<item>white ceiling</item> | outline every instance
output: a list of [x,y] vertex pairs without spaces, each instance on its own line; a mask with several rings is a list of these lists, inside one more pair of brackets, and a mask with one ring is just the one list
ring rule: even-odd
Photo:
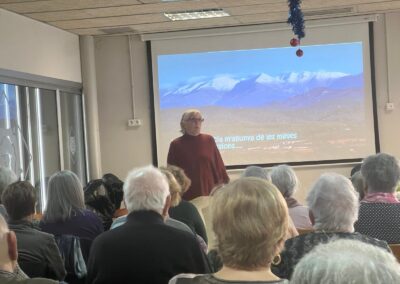
[[[79,35],[93,35],[127,33],[141,34],[172,31],[178,31],[209,28],[285,22],[288,16],[287,0],[197,0],[175,1],[147,0],[0,0],[0,8],[8,10]],[[400,0],[391,1],[383,0],[303,0],[302,7],[306,19],[372,14],[400,10]],[[171,21],[162,14],[166,11],[170,12],[207,9],[222,8],[232,16],[219,18],[182,21]]]

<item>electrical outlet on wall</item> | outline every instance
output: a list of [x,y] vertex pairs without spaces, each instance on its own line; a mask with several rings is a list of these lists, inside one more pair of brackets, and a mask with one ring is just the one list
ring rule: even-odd
[[394,103],[390,102],[387,102],[385,106],[386,111],[390,111],[394,110],[395,106],[394,107]]
[[141,119],[135,118],[137,119],[129,119],[128,122],[128,126],[131,127],[137,127],[142,125],[142,123]]

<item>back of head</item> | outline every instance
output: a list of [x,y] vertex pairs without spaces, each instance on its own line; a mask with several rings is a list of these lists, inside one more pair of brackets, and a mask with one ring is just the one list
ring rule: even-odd
[[35,189],[29,182],[25,181],[18,181],[7,186],[2,195],[2,200],[11,221],[18,221],[23,219],[35,213],[35,206],[36,202]]
[[354,232],[354,223],[358,217],[359,202],[358,201],[358,195],[349,179],[341,175],[334,173],[328,173],[321,176],[312,187],[307,197],[307,202],[315,220],[314,228],[318,230],[323,230],[337,232]]
[[358,193],[359,194],[359,198],[361,201],[364,197],[366,193],[366,189],[367,190],[365,181],[360,171],[356,171],[351,177],[351,181],[355,189]]
[[395,191],[400,179],[400,168],[398,159],[393,156],[383,153],[369,156],[363,161],[361,168],[361,172],[364,178],[368,188],[368,192],[387,192],[392,193]]
[[357,165],[353,167],[351,171],[350,176],[353,176],[355,173],[360,172],[361,168],[361,164],[357,164]]
[[273,184],[280,190],[284,197],[288,197],[292,196],[295,191],[297,190],[298,184],[298,180],[296,175],[294,171],[290,166],[286,165],[280,165],[272,168],[271,173],[271,179]]
[[9,232],[8,227],[6,220],[5,221],[3,217],[0,213],[0,266],[8,262],[9,262],[9,251],[7,237],[7,233]]
[[343,284],[347,283],[358,284],[374,284],[379,283],[392,284],[399,283],[400,275],[400,265],[396,260],[392,254],[379,247],[356,240],[339,239],[325,244],[321,244],[316,247],[309,253],[304,256],[296,266],[290,284]]
[[271,181],[271,178],[269,174],[266,169],[263,168],[258,166],[247,166],[242,174],[242,177],[256,177],[267,180],[267,181]]
[[4,235],[4,234],[8,232],[8,227],[7,223],[2,215],[0,215],[0,241]]
[[171,207],[175,207],[176,206],[180,203],[181,199],[182,192],[182,188],[175,178],[175,176],[165,167],[160,167],[161,172],[167,177],[168,182],[169,186],[169,190],[171,197]]
[[[0,214],[0,269],[3,275],[4,272],[12,272],[16,271],[17,267],[17,260],[18,256],[17,247],[17,241],[15,233],[13,231],[9,231],[7,224],[4,218]],[[14,282],[13,279],[10,278],[11,282]],[[2,276],[1,279],[7,279]],[[0,282],[3,283],[4,281]]]
[[114,204],[110,200],[108,191],[105,186],[102,179],[91,180],[84,188],[84,193],[85,203],[96,211],[101,216],[102,220],[108,222],[107,220],[111,221],[113,215],[115,210]]
[[167,170],[171,172],[174,176],[177,182],[178,182],[182,189],[182,194],[186,192],[189,188],[191,184],[191,181],[187,176],[182,168],[172,165],[168,165],[167,168]]
[[273,258],[281,249],[288,227],[288,211],[286,203],[279,191],[270,183],[262,179],[251,177],[245,177],[232,182],[219,189],[215,194],[211,203],[212,219],[212,226],[217,238],[217,248],[225,266],[249,271],[262,268],[269,266]]
[[103,175],[102,180],[104,185],[108,191],[108,194],[111,201],[116,209],[120,208],[122,200],[123,200],[123,181],[120,180],[116,175],[109,173]]
[[8,231],[8,226],[5,220],[1,214],[0,216],[0,265],[1,265],[8,261],[8,247],[7,240],[6,236],[9,230]]
[[[8,168],[1,166],[0,167],[0,197],[4,189],[10,184],[17,181],[17,177],[13,171]],[[2,203],[1,198],[0,199],[0,205]]]
[[47,202],[46,209],[43,216],[43,221],[49,222],[64,221],[72,217],[73,214],[84,209],[85,207],[83,189],[82,185],[78,177],[72,171],[63,171],[57,172],[50,177],[47,192]]
[[123,191],[124,189],[124,197],[127,210],[131,212],[142,210],[150,210],[162,213],[166,200],[169,195],[169,188],[166,176],[158,169],[152,166],[148,166],[132,170],[128,175],[125,181]]

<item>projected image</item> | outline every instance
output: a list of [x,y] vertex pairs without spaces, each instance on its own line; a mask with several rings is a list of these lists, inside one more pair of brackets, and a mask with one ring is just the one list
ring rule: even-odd
[[367,103],[364,87],[363,47],[361,42],[339,44],[303,46],[304,56],[300,58],[296,57],[294,48],[277,48],[166,55],[158,56],[159,118],[159,137],[168,145],[170,141],[178,136],[180,116],[185,109],[194,108],[200,109],[205,118],[203,132],[213,135],[220,150],[226,165],[237,165],[343,159],[362,158],[371,152],[371,121],[368,121],[366,113],[371,105]]

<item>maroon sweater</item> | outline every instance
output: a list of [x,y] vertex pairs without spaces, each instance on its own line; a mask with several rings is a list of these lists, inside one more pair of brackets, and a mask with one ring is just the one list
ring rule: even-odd
[[187,176],[191,179],[191,185],[188,191],[184,194],[183,198],[186,200],[190,200],[199,196],[207,196],[216,185],[229,182],[229,178],[226,172],[224,164],[214,139],[212,136],[205,134],[200,134],[197,136],[186,135],[186,134],[171,142],[168,154],[167,163],[182,168]]

